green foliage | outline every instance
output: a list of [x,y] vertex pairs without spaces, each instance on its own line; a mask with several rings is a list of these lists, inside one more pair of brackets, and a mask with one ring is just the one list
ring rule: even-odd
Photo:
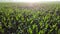
[[[60,32],[60,10],[59,9],[60,9],[60,7],[59,7],[60,5],[51,5],[51,6],[47,5],[46,6],[42,6],[39,8],[39,10],[36,10],[32,8],[32,9],[31,8],[29,9],[28,8],[25,8],[23,7],[23,8],[19,8],[19,7],[12,7],[12,6],[11,7],[9,6],[6,7],[6,6],[0,6],[1,8],[0,8],[0,32],[1,34],[60,34],[59,32]],[[46,7],[46,6],[48,6]],[[40,9],[41,8],[41,9]]]

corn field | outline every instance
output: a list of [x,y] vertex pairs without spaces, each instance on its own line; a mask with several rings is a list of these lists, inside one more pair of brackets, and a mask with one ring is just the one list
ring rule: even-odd
[[26,7],[21,7],[17,5],[17,6],[13,4],[13,6],[11,6],[11,3],[9,6],[7,2],[6,4],[0,3],[0,34],[60,34],[60,4],[43,4],[43,7],[42,5],[40,6],[41,5],[37,6],[39,8],[33,7],[35,8],[30,7],[32,8]]

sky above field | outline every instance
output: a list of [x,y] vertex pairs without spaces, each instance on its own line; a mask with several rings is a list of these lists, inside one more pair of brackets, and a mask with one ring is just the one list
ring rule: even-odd
[[60,0],[0,0],[0,2],[32,2],[30,3],[35,2],[40,2],[51,1],[60,1]]

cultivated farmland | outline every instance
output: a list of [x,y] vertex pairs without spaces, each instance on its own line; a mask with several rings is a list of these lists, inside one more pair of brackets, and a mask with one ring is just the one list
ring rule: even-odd
[[[31,4],[29,3],[27,4],[28,3],[24,4],[24,3],[0,3],[0,34],[60,34],[60,4],[59,3],[34,3],[34,4]],[[30,4],[30,5],[29,4]]]

